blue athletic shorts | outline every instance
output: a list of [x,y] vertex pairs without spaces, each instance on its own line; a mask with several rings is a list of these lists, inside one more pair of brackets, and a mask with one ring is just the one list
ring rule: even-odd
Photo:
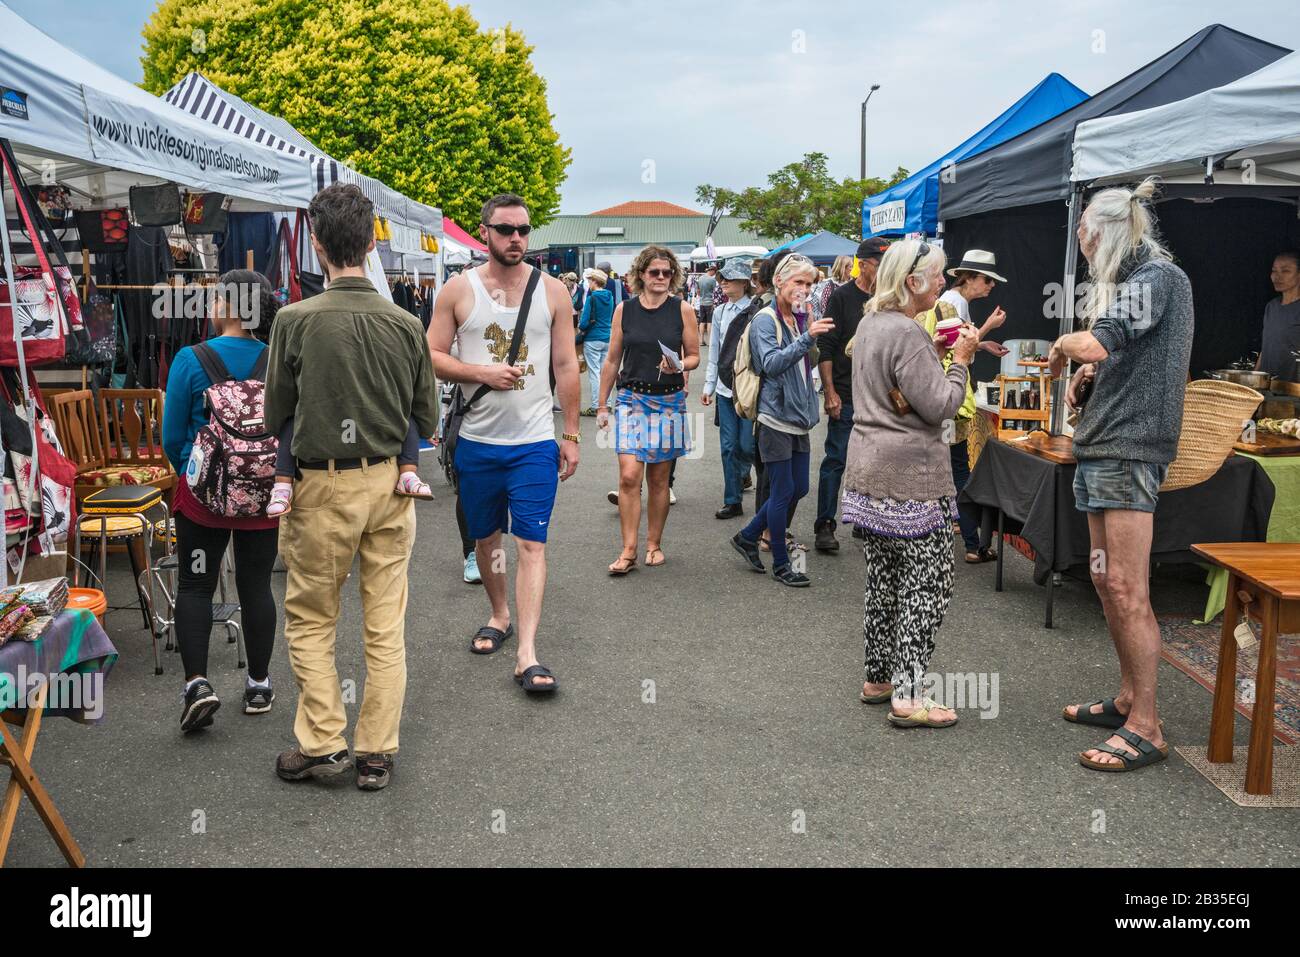
[[488,538],[498,531],[545,544],[558,484],[559,448],[554,439],[520,445],[496,445],[460,438],[456,442],[455,463],[459,478],[459,493],[466,519],[469,536],[476,540]]

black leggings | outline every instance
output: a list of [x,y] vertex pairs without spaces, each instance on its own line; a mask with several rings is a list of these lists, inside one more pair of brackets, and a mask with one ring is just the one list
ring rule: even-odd
[[278,547],[278,529],[234,530],[202,526],[179,513],[175,516],[179,578],[175,610],[175,627],[186,678],[207,674],[209,639],[212,628],[212,602],[227,544],[233,535],[236,586],[249,665],[249,676],[259,681],[267,678],[277,620],[276,607],[271,588],[270,578]]

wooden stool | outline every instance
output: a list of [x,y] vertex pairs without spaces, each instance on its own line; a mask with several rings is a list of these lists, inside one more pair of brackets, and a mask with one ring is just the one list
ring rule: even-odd
[[1300,543],[1224,543],[1191,546],[1195,553],[1229,572],[1210,730],[1208,761],[1216,763],[1232,763],[1233,755],[1237,645],[1234,633],[1244,608],[1249,617],[1258,617],[1262,626],[1259,641],[1259,653],[1245,789],[1249,794],[1271,795],[1277,634],[1300,633]]
[[[100,589],[107,593],[105,577],[107,548],[110,541],[125,542],[131,559],[138,600],[146,626],[151,633],[155,662],[155,675],[163,674],[158,646],[158,635],[152,610],[154,605],[151,577],[144,574],[144,589],[140,588],[142,575],[151,568],[153,540],[157,537],[155,524],[144,514],[151,509],[161,508],[164,514],[163,527],[167,529],[169,521],[168,509],[161,490],[149,485],[107,487],[85,497],[81,504],[82,513],[75,528],[74,554],[80,559],[83,532],[96,536],[98,541]],[[171,554],[170,538],[163,534],[162,539],[165,554]],[[79,566],[74,566],[72,585],[78,585]],[[144,553],[138,557],[135,549],[138,543]]]

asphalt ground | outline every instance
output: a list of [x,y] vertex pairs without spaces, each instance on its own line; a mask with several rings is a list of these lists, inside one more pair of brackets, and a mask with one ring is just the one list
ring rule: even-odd
[[[562,686],[552,698],[528,699],[512,681],[514,642],[491,658],[469,654],[468,639],[489,613],[481,587],[463,584],[453,498],[426,452],[423,469],[438,498],[418,505],[419,534],[411,561],[407,637],[409,678],[397,767],[386,792],[360,793],[349,775],[328,783],[285,783],[272,772],[276,753],[291,746],[296,691],[279,636],[272,667],[279,700],[267,716],[243,716],[234,649],[214,631],[210,677],[224,704],[212,729],[180,735],[180,656],[168,652],[159,678],[138,612],[112,611],[107,628],[122,655],[108,681],[107,719],[96,727],[48,719],[33,763],[93,866],[478,865],[1259,866],[1297,863],[1300,810],[1240,810],[1178,756],[1134,774],[1103,774],[1081,768],[1076,755],[1106,738],[1103,730],[1063,722],[1060,707],[1117,691],[1118,668],[1096,597],[1088,584],[1068,583],[1057,598],[1055,630],[1042,628],[1042,590],[1032,584],[1029,561],[1009,553],[1004,593],[993,592],[993,565],[957,565],[956,591],[931,670],[983,680],[984,699],[968,700],[951,730],[895,729],[886,720],[887,707],[860,704],[864,562],[846,534],[836,556],[808,555],[812,588],[795,591],[747,570],[726,542],[741,522],[714,520],[721,501],[720,457],[709,411],[702,457],[681,462],[664,544],[668,564],[611,580],[604,569],[619,553],[617,513],[604,499],[616,476],[614,452],[598,446],[594,419],[583,419],[582,467],[560,490],[548,548],[550,574],[538,650]],[[1211,694],[1162,662],[1159,698],[1171,745],[1206,743]],[[7,864],[62,867],[62,859],[30,806],[23,803]],[[356,583],[348,582],[338,644],[339,676],[364,685]],[[1156,581],[1156,611],[1196,613],[1204,592],[1188,575]],[[132,594],[124,556],[116,556],[109,601],[124,605]],[[797,535],[811,544],[814,501],[804,500],[797,519]],[[813,434],[813,489],[824,432]],[[1237,719],[1237,741],[1248,742],[1249,722]]]

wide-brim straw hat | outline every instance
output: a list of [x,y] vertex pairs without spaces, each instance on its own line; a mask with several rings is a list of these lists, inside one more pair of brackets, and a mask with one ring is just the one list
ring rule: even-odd
[[947,271],[949,276],[956,277],[958,273],[964,271],[982,274],[1004,283],[1009,281],[994,271],[996,267],[996,258],[994,253],[985,250],[973,249],[967,251],[962,258],[961,262]]

